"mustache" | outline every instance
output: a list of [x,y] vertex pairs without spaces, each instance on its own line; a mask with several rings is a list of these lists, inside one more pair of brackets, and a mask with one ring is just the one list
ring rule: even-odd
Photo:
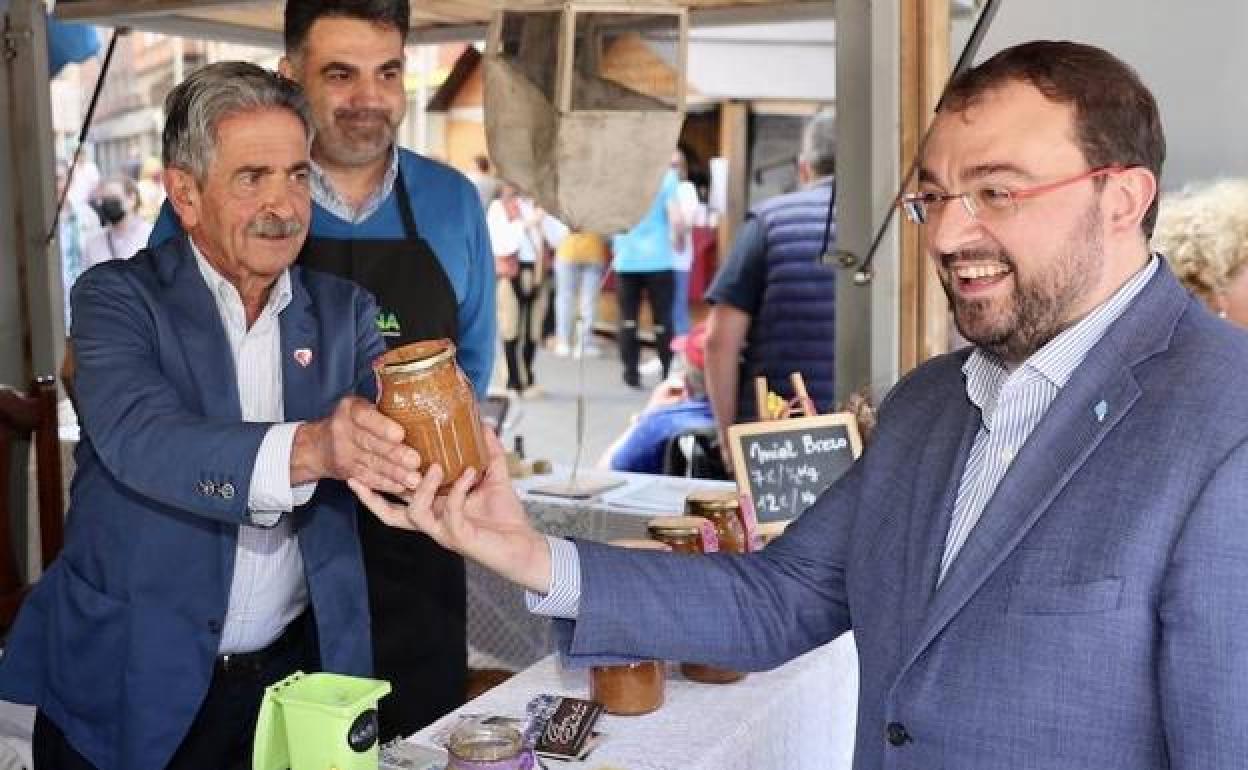
[[250,236],[269,238],[288,238],[301,234],[304,229],[304,224],[295,218],[285,219],[275,215],[269,214],[257,217],[247,227],[246,233]]
[[339,108],[333,112],[335,120],[344,120],[354,122],[362,122],[366,121],[383,122],[388,125],[392,125],[392,114],[390,110],[378,108]]

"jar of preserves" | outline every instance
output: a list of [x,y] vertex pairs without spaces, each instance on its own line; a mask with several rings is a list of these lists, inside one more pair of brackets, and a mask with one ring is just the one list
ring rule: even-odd
[[696,490],[688,495],[685,500],[685,515],[708,519],[715,526],[720,551],[728,553],[746,553],[751,551],[750,536],[741,517],[739,498],[736,490]]
[[651,538],[668,545],[672,551],[683,553],[710,553],[717,552],[719,547],[714,525],[708,520],[699,517],[681,516],[665,516],[652,519],[648,522],[647,529]]
[[455,359],[455,346],[449,339],[411,343],[390,351],[379,358],[375,364],[380,390],[378,407],[381,412],[402,425],[405,431],[405,443],[420,452],[422,472],[435,463],[442,467],[444,478],[440,491],[445,492],[469,466],[479,473],[484,473],[487,456],[478,408],[472,388]]
[[[712,553],[720,549],[714,523],[708,519],[695,516],[659,517],[651,520],[647,526],[651,537],[669,545],[673,551],[685,553]],[[725,684],[744,679],[744,673],[708,665],[683,662],[680,666],[681,673],[689,680],[709,684]]]
[[445,770],[531,770],[534,766],[534,756],[524,745],[522,736],[516,729],[503,725],[471,722],[456,729],[448,740],[448,763]]
[[[602,705],[606,712],[617,715],[639,715],[656,711],[664,701],[666,665],[661,661],[651,660],[626,664],[590,667],[590,699]],[[670,551],[670,546],[654,539],[610,540],[611,545],[628,548]]]

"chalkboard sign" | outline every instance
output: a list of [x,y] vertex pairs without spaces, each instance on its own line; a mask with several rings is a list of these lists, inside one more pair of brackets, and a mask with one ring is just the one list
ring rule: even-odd
[[748,497],[758,521],[776,521],[797,518],[828,487],[848,469],[862,450],[856,419],[849,412],[817,416],[740,424],[729,427],[729,439],[735,476],[743,497]]

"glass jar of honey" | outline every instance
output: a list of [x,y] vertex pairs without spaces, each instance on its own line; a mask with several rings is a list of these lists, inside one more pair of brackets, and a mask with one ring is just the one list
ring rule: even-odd
[[683,553],[713,553],[719,550],[718,538],[714,526],[709,520],[698,517],[682,516],[665,516],[653,518],[648,522],[647,529],[651,538],[668,545],[672,551]]
[[685,515],[705,518],[712,522],[716,530],[720,551],[728,553],[746,553],[753,550],[750,546],[750,538],[740,514],[739,496],[735,490],[696,490],[688,495],[685,500]]
[[[590,667],[590,699],[602,705],[606,712],[617,715],[640,715],[655,711],[662,705],[665,693],[665,662],[651,660],[626,664]],[[628,548],[670,551],[670,546],[654,539],[610,540],[611,545]]]
[[441,466],[445,476],[439,491],[445,492],[469,466],[479,473],[484,473],[487,455],[483,438],[478,406],[471,386],[455,359],[455,346],[450,340],[440,339],[401,346],[380,357],[374,365],[380,388],[378,407],[381,412],[402,425],[405,431],[405,443],[420,452],[422,472],[435,463]]
[[[673,551],[685,553],[714,553],[720,548],[715,526],[710,520],[699,516],[682,516],[678,517],[660,517],[650,520],[648,530],[652,538],[668,544]],[[680,667],[681,672],[688,680],[711,684],[725,684],[741,680],[745,677],[744,673],[704,664],[682,663]]]

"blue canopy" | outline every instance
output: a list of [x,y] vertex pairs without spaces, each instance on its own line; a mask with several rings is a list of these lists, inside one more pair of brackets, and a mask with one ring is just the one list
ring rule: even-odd
[[[98,53],[100,48],[99,38],[95,27],[84,24],[63,22],[50,15],[47,19],[47,31],[49,75],[54,78],[67,64],[85,61]],[[0,12],[4,11],[10,0],[0,0]]]

